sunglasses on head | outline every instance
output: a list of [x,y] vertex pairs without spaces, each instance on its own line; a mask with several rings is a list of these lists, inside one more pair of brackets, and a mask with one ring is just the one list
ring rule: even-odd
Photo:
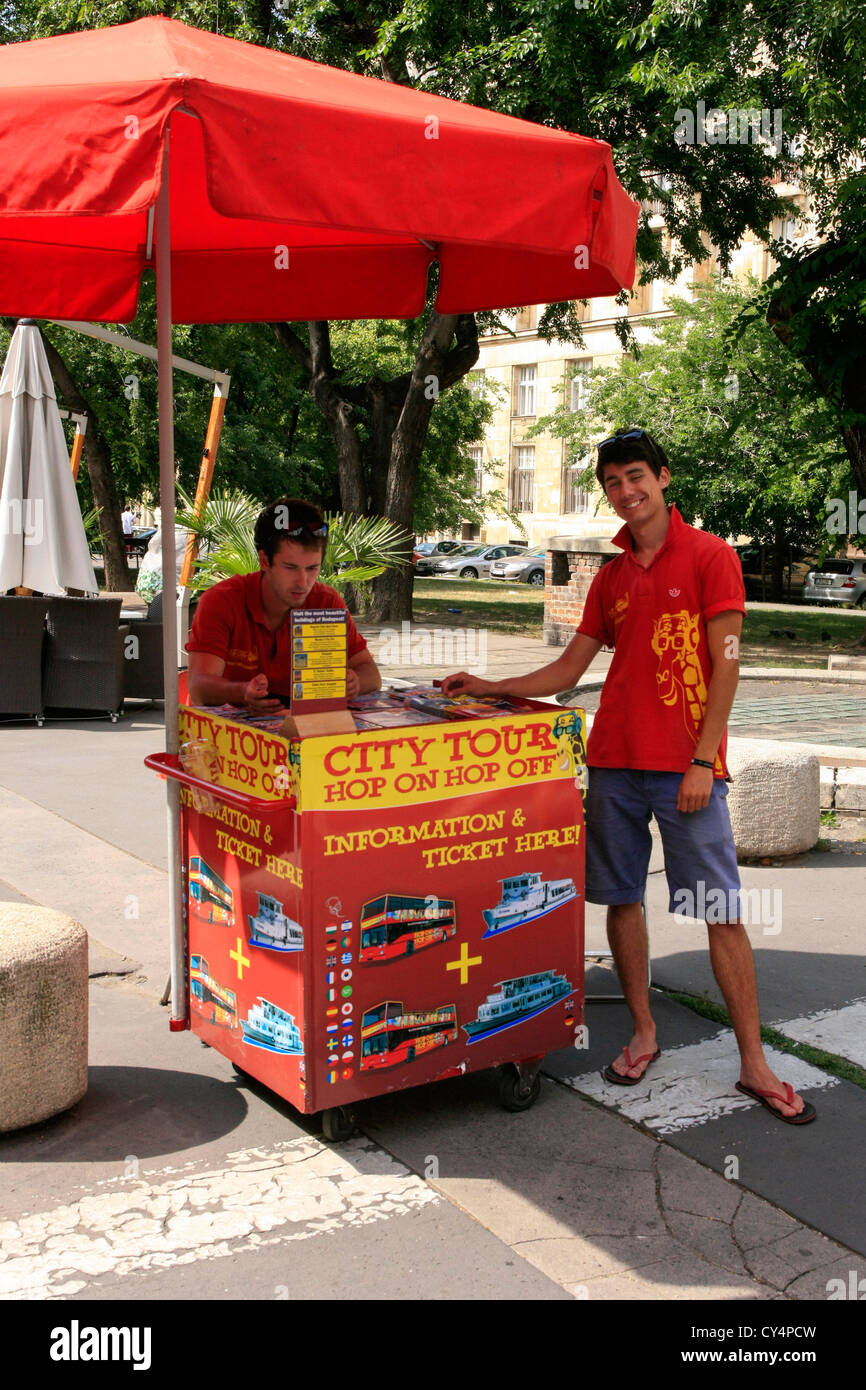
[[326,538],[329,532],[329,528],[327,523],[323,522],[320,526],[312,526],[308,524],[297,525],[291,528],[278,528],[284,537],[295,538],[301,535],[305,532],[315,537]]
[[609,445],[616,443],[640,439],[648,437],[646,431],[642,429],[634,429],[622,434],[616,434],[600,442],[597,447],[598,451]]

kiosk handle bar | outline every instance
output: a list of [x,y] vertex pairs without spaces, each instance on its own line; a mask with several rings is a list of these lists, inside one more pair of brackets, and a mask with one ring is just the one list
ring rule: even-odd
[[145,765],[162,776],[166,776],[187,786],[213,795],[240,809],[261,814],[271,814],[296,808],[296,797],[290,797],[277,801],[255,798],[238,791],[231,790],[192,775],[183,768],[177,755],[165,753],[150,755],[144,759]]

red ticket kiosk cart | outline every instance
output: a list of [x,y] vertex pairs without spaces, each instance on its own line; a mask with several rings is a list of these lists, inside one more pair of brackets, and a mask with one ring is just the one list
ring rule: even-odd
[[354,1106],[368,1097],[473,1071],[500,1067],[500,1097],[508,1109],[527,1109],[539,1092],[538,1068],[547,1052],[581,1042],[584,996],[584,712],[529,702],[521,713],[294,740],[190,705],[180,707],[180,741],[203,740],[215,749],[208,782],[193,775],[167,753],[147,758],[148,767],[181,781],[181,825],[189,1027],[241,1071],[259,1080],[302,1112],[321,1112],[326,1139],[349,1137]]

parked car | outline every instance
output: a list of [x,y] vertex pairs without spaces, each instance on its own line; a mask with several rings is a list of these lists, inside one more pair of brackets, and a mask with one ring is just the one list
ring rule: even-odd
[[413,566],[417,566],[419,559],[427,559],[431,556],[455,553],[468,543],[448,540],[434,542],[423,542],[416,545],[413,551]]
[[[741,561],[747,598],[770,601],[772,597],[773,554],[770,546],[749,545],[735,547]],[[783,571],[783,598],[790,598],[796,601],[802,596],[806,575],[820,563],[815,555],[804,553],[801,549],[792,547],[786,555]],[[763,553],[763,583],[762,578],[762,549]]]
[[507,557],[493,561],[490,566],[490,578],[522,582],[535,586],[543,587],[545,578],[545,550],[530,550],[518,556]]
[[526,548],[513,545],[478,545],[464,546],[459,552],[444,556],[433,556],[419,562],[416,573],[427,573],[435,577],[473,579],[489,576],[491,562],[512,555],[526,555]]
[[803,603],[821,605],[853,604],[866,609],[866,559],[837,558],[824,560],[818,568],[809,572],[804,583]]

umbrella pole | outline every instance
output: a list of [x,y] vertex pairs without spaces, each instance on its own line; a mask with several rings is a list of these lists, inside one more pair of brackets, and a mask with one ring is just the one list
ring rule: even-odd
[[[172,359],[170,214],[169,189],[170,122],[166,129],[162,178],[157,203],[156,234],[156,282],[161,526],[162,533],[163,649],[166,753],[178,754],[177,624],[176,590],[177,586],[175,534],[175,480]],[[168,818],[168,876],[171,983],[171,1030],[182,1030],[188,1026],[186,995],[180,844],[180,787],[174,779],[166,779]]]

